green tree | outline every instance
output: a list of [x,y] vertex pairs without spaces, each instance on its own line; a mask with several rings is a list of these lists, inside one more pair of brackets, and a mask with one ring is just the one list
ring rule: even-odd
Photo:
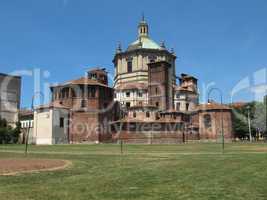
[[252,121],[252,125],[255,129],[266,137],[267,130],[266,129],[266,122],[267,124],[266,117],[267,107],[266,102],[258,102],[255,104],[254,117]]
[[0,117],[0,144],[4,144],[17,143],[19,138],[20,130],[20,123],[17,123],[15,128],[13,128],[10,126],[8,126],[7,121],[5,119],[1,119]]
[[[250,116],[251,122],[254,118],[256,102],[251,102],[249,103],[248,103],[243,106],[237,108],[233,108],[233,130],[235,134],[235,137],[242,139],[249,138],[249,134],[248,117],[248,111],[250,112]],[[252,135],[255,135],[256,131],[256,129],[252,126],[251,125]]]

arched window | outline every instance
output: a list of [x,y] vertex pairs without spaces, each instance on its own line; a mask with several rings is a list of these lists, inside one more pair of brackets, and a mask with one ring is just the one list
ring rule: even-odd
[[211,118],[210,114],[205,114],[204,117],[204,124],[205,128],[210,128],[211,126]]

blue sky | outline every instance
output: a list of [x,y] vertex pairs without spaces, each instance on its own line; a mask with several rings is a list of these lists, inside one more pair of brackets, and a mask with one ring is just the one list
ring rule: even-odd
[[[0,1],[0,72],[12,73],[21,71],[25,74],[36,68],[41,70],[41,90],[50,83],[62,82],[82,76],[87,68],[94,66],[105,66],[112,75],[113,71],[112,61],[117,43],[121,41],[123,49],[127,48],[128,44],[137,38],[137,26],[143,11],[150,27],[150,36],[157,42],[164,40],[167,48],[174,48],[177,55],[176,69],[177,73],[189,73],[199,78],[199,86],[202,96],[200,100],[205,101],[205,87],[209,84],[223,89],[225,103],[231,101],[230,93],[235,90],[234,101],[247,101],[261,97],[261,94],[254,95],[254,90],[263,92],[266,88],[267,48],[267,1],[261,0],[252,1],[238,0],[148,0],[141,1],[133,0],[100,0],[96,1],[80,0],[18,0]],[[34,78],[24,74],[22,90],[22,107],[28,107],[34,90]]]

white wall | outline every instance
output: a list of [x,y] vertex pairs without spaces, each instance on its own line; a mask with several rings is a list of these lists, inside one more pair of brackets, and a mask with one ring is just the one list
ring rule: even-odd
[[[39,145],[43,145],[60,144],[68,143],[68,110],[64,109],[54,108],[47,108],[40,110],[36,110],[34,113],[34,138],[35,144]],[[60,118],[64,118],[64,126],[60,128]]]
[[40,145],[47,145],[52,144],[52,109],[46,108],[46,109],[34,111],[34,136],[35,144]]

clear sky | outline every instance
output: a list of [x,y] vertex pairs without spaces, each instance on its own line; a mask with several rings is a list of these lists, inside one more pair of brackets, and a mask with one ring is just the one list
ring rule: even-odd
[[266,89],[267,49],[267,1],[263,0],[148,0],[141,1],[135,0],[99,0],[95,1],[83,0],[10,0],[0,2],[0,72],[6,73],[23,72],[22,101],[23,108],[29,106],[34,89],[34,78],[30,74],[31,70],[35,69],[35,75],[41,69],[41,90],[50,83],[57,83],[83,76],[86,69],[95,66],[102,66],[107,68],[111,75],[113,74],[113,66],[112,61],[117,43],[121,42],[124,49],[137,38],[137,26],[143,11],[150,28],[150,36],[157,42],[164,40],[167,48],[174,48],[177,55],[176,69],[177,73],[189,73],[199,78],[199,87],[202,95],[200,100],[204,102],[205,94],[204,86],[211,85],[218,87],[223,90],[225,102],[231,102],[230,94],[234,91],[234,101],[246,101],[261,97],[262,93]]

